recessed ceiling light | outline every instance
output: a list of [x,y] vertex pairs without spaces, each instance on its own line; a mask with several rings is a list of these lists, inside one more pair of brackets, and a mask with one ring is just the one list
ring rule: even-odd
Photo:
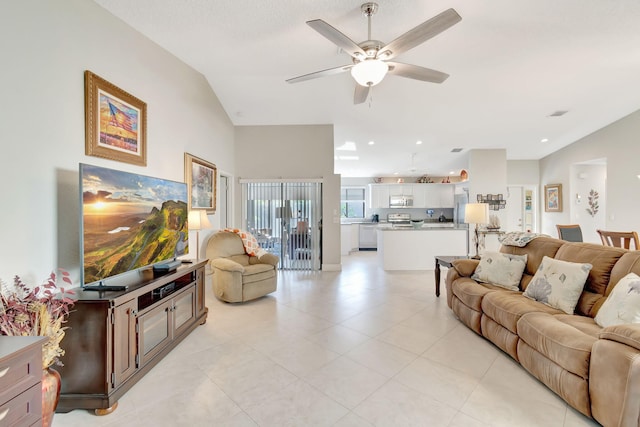
[[450,175],[454,175],[455,173],[455,171],[450,171],[450,173],[449,171]]
[[392,174],[397,175],[399,174],[399,172],[395,172]]
[[540,140],[542,141],[540,142],[545,143],[549,141],[549,140],[548,138],[544,138]]
[[368,145],[373,145],[376,143],[374,141],[370,141],[369,140]]
[[416,145],[421,145],[422,143],[421,139],[420,141],[419,139],[416,143]]

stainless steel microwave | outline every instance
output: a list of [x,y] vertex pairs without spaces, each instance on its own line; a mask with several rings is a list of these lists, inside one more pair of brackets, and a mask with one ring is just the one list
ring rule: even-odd
[[402,208],[413,207],[413,196],[409,195],[394,195],[390,196],[389,207],[392,208]]

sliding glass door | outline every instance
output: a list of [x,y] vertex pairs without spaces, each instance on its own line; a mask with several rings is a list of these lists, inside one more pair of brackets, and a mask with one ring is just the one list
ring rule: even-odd
[[260,246],[269,252],[279,256],[281,261],[279,267],[283,269],[319,270],[321,266],[322,228],[322,211],[321,200],[322,184],[318,181],[301,181],[281,180],[275,181],[241,180],[243,195],[243,227],[257,238]]

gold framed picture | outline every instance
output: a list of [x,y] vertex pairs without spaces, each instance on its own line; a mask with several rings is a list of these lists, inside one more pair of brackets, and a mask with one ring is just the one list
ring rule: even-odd
[[217,168],[214,164],[185,152],[185,181],[188,187],[188,201],[190,210],[205,210],[209,213],[215,213],[216,209],[217,187]]
[[544,186],[545,202],[545,212],[562,212],[562,184],[550,184]]
[[85,74],[85,154],[133,164],[142,166],[146,166],[146,133],[147,111],[146,103],[91,72],[86,69]]

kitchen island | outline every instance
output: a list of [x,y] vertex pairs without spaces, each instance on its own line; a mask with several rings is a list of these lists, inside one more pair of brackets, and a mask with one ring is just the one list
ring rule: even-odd
[[443,225],[425,224],[420,229],[385,226],[379,226],[377,232],[378,243],[377,248],[378,259],[384,270],[390,271],[399,270],[435,270],[435,255],[466,255],[468,251],[468,231],[466,226],[459,227],[452,224]]

